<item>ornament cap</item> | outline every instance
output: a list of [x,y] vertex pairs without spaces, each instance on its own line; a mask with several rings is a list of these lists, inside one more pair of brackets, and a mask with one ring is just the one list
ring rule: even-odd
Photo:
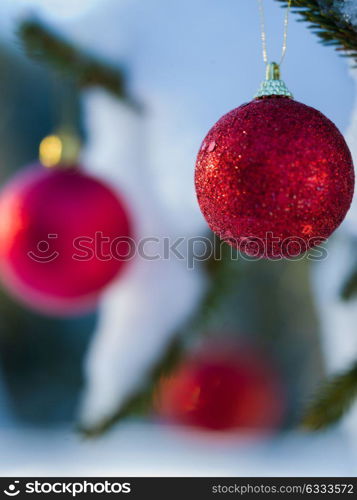
[[79,156],[81,145],[80,139],[75,132],[70,129],[63,129],[55,133],[44,138],[40,143],[39,152],[40,161],[43,166],[50,168],[59,166],[64,167],[72,167],[77,161]]
[[266,66],[266,79],[261,84],[260,88],[254,98],[262,98],[272,96],[277,96],[293,98],[293,94],[289,91],[283,80],[280,79],[280,68],[278,64],[274,62],[271,63]]

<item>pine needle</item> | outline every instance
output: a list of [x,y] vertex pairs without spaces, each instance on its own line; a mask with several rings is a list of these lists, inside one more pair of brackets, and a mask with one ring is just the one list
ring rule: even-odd
[[[333,45],[336,49],[344,52],[357,63],[357,28],[345,19],[338,15],[338,13],[332,8],[322,10],[317,0],[292,0],[293,11],[301,16],[302,20],[309,23],[309,28],[319,37],[321,42],[325,45]],[[287,5],[288,0],[276,0]]]
[[357,269],[355,269],[345,282],[341,290],[341,298],[344,300],[349,300],[356,296],[357,294]]
[[48,63],[50,66],[63,74],[68,76],[82,88],[97,86],[104,88],[111,93],[131,106],[139,110],[140,106],[130,96],[126,87],[126,73],[124,70],[103,62],[89,54],[78,49],[60,35],[49,29],[37,20],[31,19],[21,23],[18,29],[18,36],[28,56],[36,60]]
[[167,348],[163,357],[148,376],[144,385],[132,395],[128,399],[121,407],[111,415],[101,421],[97,424],[91,427],[80,425],[76,428],[85,438],[93,438],[98,437],[108,431],[114,426],[126,418],[131,417],[147,415],[151,409],[155,391],[157,384],[163,375],[166,375],[174,369],[182,358],[183,354],[183,348],[178,338],[174,340]]
[[212,314],[214,314],[228,290],[237,283],[239,268],[236,261],[232,260],[232,248],[226,244],[222,244],[216,236],[214,245],[218,245],[221,253],[208,261],[207,270],[211,278],[211,284],[200,306],[186,325],[173,336],[173,340],[167,347],[161,358],[147,376],[144,384],[130,396],[128,400],[114,412],[95,426],[89,427],[79,425],[78,430],[84,437],[92,438],[100,436],[127,417],[147,415],[151,410],[154,396],[158,383],[162,376],[172,373],[184,357],[186,350],[186,340],[194,337],[198,337],[205,334]]
[[357,398],[357,361],[350,369],[345,372],[334,377],[325,384],[320,390],[315,400],[311,404],[302,420],[302,427],[310,431],[323,429],[337,422],[345,415]]

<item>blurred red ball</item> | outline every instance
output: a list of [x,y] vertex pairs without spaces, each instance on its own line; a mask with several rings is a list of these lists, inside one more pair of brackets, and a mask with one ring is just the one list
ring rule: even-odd
[[273,258],[292,257],[300,254],[329,237],[342,221],[351,203],[354,187],[354,174],[351,155],[343,137],[334,124],[318,111],[289,98],[270,97],[256,100],[235,109],[221,118],[208,133],[198,154],[195,177],[196,188],[199,205],[211,229],[233,246],[252,256]]
[[281,424],[285,408],[284,393],[280,379],[270,362],[260,353],[246,347],[240,348],[234,345],[213,345],[191,357],[182,364],[172,376],[164,378],[160,381],[155,400],[155,409],[159,415],[170,422],[218,431],[238,429],[245,430],[268,430],[276,428]]
[[95,307],[102,289],[123,270],[129,243],[124,239],[131,236],[130,221],[124,204],[113,191],[100,181],[83,172],[76,166],[64,168],[59,167],[47,169],[39,164],[25,169],[16,175],[4,188],[0,196],[0,270],[4,286],[19,300],[32,308],[48,314],[63,315],[79,314]]

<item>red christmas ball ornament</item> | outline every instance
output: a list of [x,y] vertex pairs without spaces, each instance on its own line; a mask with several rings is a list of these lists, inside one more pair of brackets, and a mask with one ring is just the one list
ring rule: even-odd
[[156,410],[159,415],[170,422],[216,431],[235,430],[245,430],[266,431],[276,428],[281,424],[284,412],[284,393],[280,380],[271,363],[261,354],[250,348],[222,344],[210,346],[185,361],[172,376],[162,379],[157,390],[155,405]]
[[342,221],[351,204],[354,188],[354,174],[351,154],[342,135],[331,121],[315,109],[293,100],[280,78],[277,65],[272,64],[268,70],[268,77],[256,99],[235,109],[224,116],[214,125],[204,140],[198,155],[195,174],[195,182],[198,201],[202,212],[212,230],[228,243],[251,256],[271,258],[294,257],[326,240]]
[[5,287],[20,301],[34,309],[48,314],[63,315],[79,314],[95,307],[100,293],[106,285],[123,271],[128,250],[128,238],[132,234],[126,207],[116,194],[102,182],[85,173],[78,166],[46,168],[39,164],[26,168],[14,177],[4,188],[0,196],[0,272]]

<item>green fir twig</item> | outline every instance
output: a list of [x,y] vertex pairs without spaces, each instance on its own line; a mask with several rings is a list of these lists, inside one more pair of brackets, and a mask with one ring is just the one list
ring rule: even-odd
[[69,76],[82,88],[97,86],[103,87],[118,98],[137,109],[141,108],[132,98],[129,93],[126,84],[126,75],[124,70],[103,62],[97,58],[77,48],[58,34],[53,31],[37,20],[31,19],[21,23],[18,29],[18,35],[29,57],[48,63],[50,66],[64,74]]
[[355,269],[347,279],[344,283],[341,290],[341,298],[344,300],[349,300],[356,296],[357,294],[357,269]]
[[95,425],[91,427],[84,426],[80,424],[77,429],[84,437],[91,438],[98,437],[108,431],[114,426],[126,418],[132,416],[140,416],[148,414],[151,409],[156,386],[161,377],[174,369],[182,358],[184,350],[182,344],[178,338],[175,338],[173,342],[168,346],[162,358],[147,377],[146,382],[139,390],[129,397],[125,403],[121,406],[112,414]]
[[[319,38],[323,45],[334,46],[336,50],[344,52],[346,56],[351,57],[357,64],[357,28],[345,19],[341,17],[337,11],[333,7],[331,2],[326,8],[322,9],[317,0],[292,0],[292,5],[294,12],[298,13],[304,21],[308,22],[310,28]],[[287,5],[288,0],[276,0]]]
[[237,262],[233,260],[234,250],[225,243],[220,242],[215,236],[215,248],[219,248],[220,253],[216,253],[208,262],[207,270],[210,276],[211,281],[205,296],[196,312],[190,319],[187,324],[176,333],[158,363],[146,377],[146,382],[122,405],[111,415],[94,426],[90,427],[79,426],[78,431],[86,437],[98,437],[129,416],[139,416],[148,414],[152,407],[153,398],[158,382],[162,376],[173,372],[183,358],[186,352],[186,344],[189,339],[208,333],[207,328],[211,318],[232,286],[236,284],[238,279],[239,269]]
[[315,399],[308,409],[302,421],[302,427],[308,430],[318,430],[323,429],[339,421],[350,408],[357,398],[357,361],[349,370],[334,377],[324,385]]

